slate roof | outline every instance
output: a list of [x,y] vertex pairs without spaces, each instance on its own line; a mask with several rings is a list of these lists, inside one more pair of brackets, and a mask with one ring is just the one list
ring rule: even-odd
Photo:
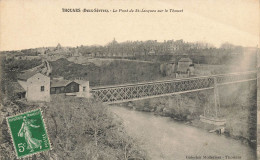
[[12,82],[11,84],[14,92],[16,93],[25,92],[26,92],[24,88],[17,82]]
[[38,73],[39,72],[32,71],[29,71],[25,72],[17,76],[19,77],[16,77],[20,80],[25,80],[25,81],[31,77]]

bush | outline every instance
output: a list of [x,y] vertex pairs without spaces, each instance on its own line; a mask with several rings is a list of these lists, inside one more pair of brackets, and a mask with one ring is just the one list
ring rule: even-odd
[[[9,113],[10,109],[0,111],[8,114],[5,115],[13,114],[17,114],[17,112],[23,112],[41,107],[52,146],[52,151],[44,152],[36,156],[37,159],[43,159],[51,157],[55,159],[104,159],[108,160],[121,159],[128,159],[132,157],[137,157],[141,159],[145,159],[146,155],[144,151],[138,147],[138,143],[126,133],[122,124],[121,120],[109,111],[107,106],[93,100],[88,100],[84,98],[66,97],[55,95],[52,102],[43,104],[33,103],[22,103],[24,102],[6,104],[5,108],[10,108],[14,105],[18,107],[18,111]],[[6,146],[12,146],[11,138],[7,130],[6,122],[2,124],[2,128],[3,139],[0,146],[3,151],[5,158],[14,158],[14,149]]]

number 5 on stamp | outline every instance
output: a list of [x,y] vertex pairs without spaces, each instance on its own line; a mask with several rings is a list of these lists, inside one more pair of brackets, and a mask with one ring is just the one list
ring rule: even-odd
[[42,115],[41,111],[42,110],[39,109],[31,111],[25,113],[9,117],[7,117],[7,121],[12,138],[13,143],[16,153],[17,157],[19,158],[37,153],[44,151],[50,150],[51,148],[46,129]]

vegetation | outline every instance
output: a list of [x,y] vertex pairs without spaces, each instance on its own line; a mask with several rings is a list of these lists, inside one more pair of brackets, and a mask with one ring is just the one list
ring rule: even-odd
[[217,48],[210,44],[201,42],[185,42],[181,39],[182,40],[166,40],[163,42],[157,42],[156,40],[138,41],[128,41],[119,43],[115,40],[114,40],[106,45],[102,46],[97,45],[89,46],[66,47],[62,47],[59,43],[57,47],[45,47],[32,49],[28,49],[19,51],[7,51],[2,53],[13,55],[17,55],[21,56],[42,54],[45,55],[55,55],[59,56],[68,57],[75,55],[80,55],[88,57],[90,56],[95,57],[104,57],[123,58],[143,60],[151,60],[168,61],[167,57],[173,57],[178,59],[178,56],[187,56],[191,58],[195,63],[208,64],[228,64],[231,59],[238,58],[246,52],[247,52],[247,49],[240,46],[233,45],[229,43],[224,43],[218,48]]
[[190,50],[182,54],[161,55],[136,55],[133,57],[127,57],[125,58],[136,60],[152,61],[157,62],[165,62],[172,61],[172,60],[176,63],[177,63],[179,59],[184,57],[188,57],[196,64],[201,64],[220,65],[230,65],[231,62],[240,62],[243,57],[243,55],[241,54],[236,54],[234,55],[230,54],[230,51],[222,49],[202,49],[200,50]]
[[[108,110],[108,106],[94,101],[93,99],[88,100],[80,98],[56,96],[54,97],[52,102],[40,105],[36,103],[11,102],[3,105],[5,106],[1,111],[4,115],[14,114],[41,107],[47,128],[49,137],[52,144],[52,151],[44,152],[34,157],[36,159],[45,159],[51,157],[54,159],[98,159],[111,160],[122,159],[126,160],[131,159],[146,159],[146,153],[139,148],[137,142],[129,136],[127,134],[124,129],[120,119],[113,114]],[[2,130],[1,151],[0,155],[8,159],[14,159],[14,151],[12,147],[11,137],[7,131],[6,121],[4,120],[1,128]]]
[[30,69],[39,65],[42,63],[41,60],[21,60],[9,59],[7,60],[2,58],[1,61],[1,73],[2,71],[3,75],[1,75],[2,80],[4,78],[8,78],[13,81],[17,79],[16,77],[17,73],[19,73],[21,71]]
[[76,64],[72,62],[70,62],[65,59],[60,59],[51,63],[52,69],[52,76],[61,76],[67,79],[73,79],[81,77],[90,81],[90,86],[107,85],[135,82],[149,81],[160,78],[161,76],[159,72],[160,66],[159,64],[147,63],[130,62],[120,61],[115,61],[107,65],[97,66],[92,63],[87,65]]
[[[191,43],[193,42],[185,42],[181,39],[182,40],[169,40],[162,42],[157,42],[156,40],[138,41],[128,41],[120,43],[118,43],[115,39],[111,42],[104,46],[83,46],[77,47],[77,50],[81,53],[85,55],[91,54],[95,54],[97,56],[119,56],[123,55],[123,56],[146,55],[172,55],[189,54],[189,55],[194,53],[203,55],[203,52],[213,50],[216,52],[218,49],[212,45],[207,43],[199,42]],[[224,43],[219,49],[221,49],[219,51],[223,52],[224,51],[223,55],[227,53],[229,54],[234,53],[238,54],[242,53],[243,49],[241,46],[236,46],[228,43]],[[205,53],[208,54],[209,56],[209,53]]]

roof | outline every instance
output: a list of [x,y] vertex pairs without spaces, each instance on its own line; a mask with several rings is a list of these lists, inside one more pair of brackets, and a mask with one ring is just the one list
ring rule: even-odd
[[182,58],[178,61],[181,62],[191,62],[193,61],[189,58]]
[[81,80],[75,80],[73,81],[81,85],[85,84],[89,81]]
[[53,87],[64,87],[71,83],[73,81],[67,80],[53,80],[52,79],[51,84],[50,86]]
[[25,72],[17,76],[19,77],[16,77],[20,80],[26,80],[38,73],[39,72],[32,71],[29,71]]
[[13,90],[15,93],[26,92],[24,88],[17,82],[12,82],[11,84],[13,88]]

